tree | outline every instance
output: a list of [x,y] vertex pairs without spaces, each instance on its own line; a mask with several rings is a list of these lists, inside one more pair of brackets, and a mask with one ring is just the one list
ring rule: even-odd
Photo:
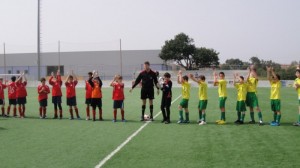
[[202,68],[214,66],[218,66],[219,64],[219,58],[218,55],[220,54],[213,49],[210,49],[203,47],[200,48],[196,48],[195,54],[194,54],[192,58],[193,58],[195,65],[196,68]]
[[160,54],[159,55],[160,58],[165,61],[172,60],[176,61],[177,64],[189,70],[192,69],[192,65],[194,64],[194,60],[192,58],[195,52],[196,47],[195,46],[193,43],[195,41],[187,35],[183,33],[179,33],[181,34],[176,35],[174,39],[169,40],[165,41],[165,45],[163,46]]
[[242,60],[238,59],[230,58],[232,59],[228,59],[225,61],[225,65],[224,63],[221,68],[225,70],[240,69],[244,70],[248,68],[249,67],[249,63],[247,62],[243,62]]

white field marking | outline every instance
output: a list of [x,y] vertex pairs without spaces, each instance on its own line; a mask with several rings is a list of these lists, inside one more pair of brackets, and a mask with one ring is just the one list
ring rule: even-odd
[[[95,168],[99,168],[101,167],[109,160],[118,152],[128,143],[137,135],[150,123],[152,122],[147,122],[145,123],[137,130],[132,134],[122,143],[114,150],[103,159],[99,162],[99,164],[95,166]],[[170,103],[172,104],[178,100],[181,96],[182,95],[179,96],[174,100]],[[161,114],[161,111],[159,111],[154,117],[154,119]]]

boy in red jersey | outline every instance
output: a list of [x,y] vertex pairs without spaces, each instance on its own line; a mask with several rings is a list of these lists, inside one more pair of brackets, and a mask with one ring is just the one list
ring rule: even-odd
[[16,88],[17,86],[16,95],[17,101],[19,114],[21,119],[25,117],[25,105],[27,102],[26,98],[27,94],[26,88],[27,82],[27,80],[25,76],[24,72],[23,72],[20,77],[16,80]]
[[8,86],[8,92],[9,104],[7,110],[7,117],[9,117],[11,106],[12,104],[13,106],[13,116],[16,117],[17,117],[16,110],[17,99],[16,96],[16,91],[17,89],[15,81],[16,81],[16,78],[17,77],[13,76],[12,75],[11,80],[7,86]]
[[59,118],[62,119],[62,108],[61,104],[62,102],[61,97],[62,99],[62,93],[61,89],[62,83],[60,72],[60,70],[57,70],[56,77],[52,71],[51,76],[49,80],[49,84],[52,85],[52,102],[54,105],[54,115],[53,119],[57,119],[58,117],[58,107],[59,109]]
[[3,78],[0,78],[0,104],[2,107],[1,106],[2,115],[0,116],[5,117],[5,104],[4,93],[4,89],[7,87],[5,83],[3,83]]
[[72,70],[71,74],[73,75],[68,75],[66,80],[65,83],[66,89],[67,105],[69,106],[69,110],[70,114],[71,115],[70,120],[72,120],[74,119],[73,114],[73,108],[74,108],[76,115],[77,119],[81,119],[80,118],[77,106],[76,97],[76,92],[75,88],[78,82],[78,81]]
[[90,84],[89,85],[89,80],[92,78],[93,74],[92,72],[88,72],[88,80],[85,81],[85,83],[86,97],[85,95],[86,99],[85,101],[86,107],[86,120],[90,120],[90,108],[91,102],[92,92],[92,88]]
[[46,111],[48,95],[50,93],[50,89],[49,88],[45,83],[46,83],[46,79],[45,78],[41,78],[41,83],[38,87],[37,89],[38,93],[38,99],[40,106],[39,111],[40,117],[41,119],[45,119],[46,117]]
[[91,85],[92,89],[92,93],[91,104],[93,111],[93,121],[95,121],[96,115],[96,109],[98,106],[99,112],[99,120],[101,121],[103,120],[102,115],[102,93],[101,88],[103,84],[101,80],[96,71],[94,71],[93,74],[93,78],[90,78],[89,83]]
[[124,117],[124,98],[125,100],[124,93],[124,83],[122,83],[122,76],[118,75],[116,75],[110,85],[111,86],[113,87],[113,95],[112,99],[114,100],[113,106],[114,110],[113,113],[114,117],[113,122],[116,122],[117,114],[117,109],[120,108],[121,110],[121,114],[122,122],[126,122],[125,118]]

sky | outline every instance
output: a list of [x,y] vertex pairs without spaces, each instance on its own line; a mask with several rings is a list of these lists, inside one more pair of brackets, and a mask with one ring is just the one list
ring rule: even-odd
[[[253,55],[265,60],[271,60],[283,64],[288,64],[294,61],[300,61],[300,0],[295,0],[41,0],[41,24],[42,52],[57,52],[59,40],[61,51],[85,51],[120,50],[120,38],[122,42],[122,50],[138,50],[161,49],[166,40],[172,39],[176,35],[182,32],[193,38],[196,46],[216,49],[219,54],[220,62],[224,63],[226,59],[237,58],[247,62]],[[5,44],[6,53],[37,52],[37,0],[0,0],[0,43]],[[3,53],[4,47],[0,47],[0,53]]]

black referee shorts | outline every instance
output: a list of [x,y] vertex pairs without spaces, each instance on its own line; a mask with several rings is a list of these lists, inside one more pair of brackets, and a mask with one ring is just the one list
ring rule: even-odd
[[147,99],[154,99],[154,88],[153,87],[151,88],[142,88],[141,91],[141,99],[144,99],[142,100]]

